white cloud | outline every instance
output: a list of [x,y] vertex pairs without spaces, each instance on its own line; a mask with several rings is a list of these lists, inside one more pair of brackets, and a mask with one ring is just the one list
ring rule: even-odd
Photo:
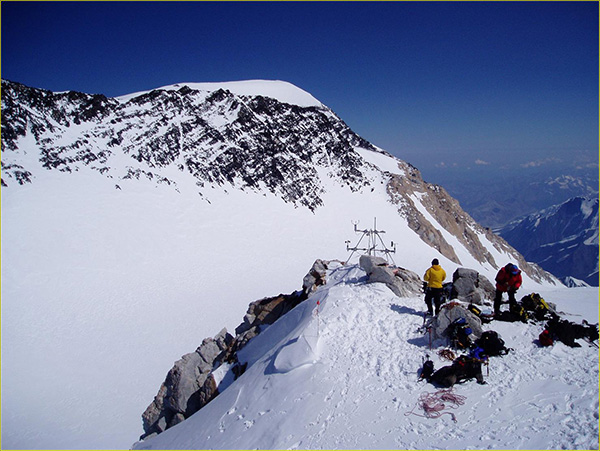
[[550,157],[552,158],[541,159],[543,160],[532,161],[525,163],[521,164],[520,166],[524,168],[530,168],[537,167],[550,163],[560,163],[562,160],[558,158],[554,157]]

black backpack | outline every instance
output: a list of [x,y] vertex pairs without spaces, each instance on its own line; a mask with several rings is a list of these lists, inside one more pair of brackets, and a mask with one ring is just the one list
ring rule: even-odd
[[475,341],[475,345],[483,349],[485,355],[490,356],[497,356],[504,355],[508,354],[509,350],[505,345],[504,340],[500,337],[496,331],[491,330],[483,332],[480,338]]
[[450,338],[452,347],[459,349],[468,349],[472,346],[473,342],[469,336],[472,332],[472,330],[469,326],[464,318],[459,318],[449,325],[447,330],[446,335]]
[[511,302],[513,301],[509,302],[509,310],[510,314],[517,318],[520,322],[527,323],[529,316],[526,309],[519,303],[517,302]]

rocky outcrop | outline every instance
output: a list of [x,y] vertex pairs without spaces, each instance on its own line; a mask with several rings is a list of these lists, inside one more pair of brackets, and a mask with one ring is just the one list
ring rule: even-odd
[[[224,329],[213,338],[206,338],[195,352],[187,354],[177,361],[167,375],[157,394],[142,416],[144,432],[140,439],[146,439],[158,434],[188,418],[207,404],[219,394],[219,385],[214,373],[223,366],[232,373],[235,380],[245,372],[247,363],[238,361],[238,352],[246,346],[251,339],[260,334],[262,328],[273,323],[309,297],[310,294],[326,283],[327,271],[333,261],[316,260],[303,280],[303,289],[293,293],[264,298],[250,303],[242,323],[235,329],[236,337],[232,336]],[[368,283],[383,282],[399,296],[411,296],[420,292],[421,283],[418,275],[405,269],[389,267],[386,261],[378,257],[363,256],[361,260],[361,265],[368,275]],[[336,266],[342,263],[335,260]]]
[[229,347],[233,344],[234,339],[224,328],[216,337],[205,339],[195,352],[187,354],[177,361],[169,372],[153,401],[142,415],[143,425],[145,433],[141,438],[146,438],[154,434],[158,434],[182,421],[197,411],[218,394],[218,389],[211,374],[214,368],[224,361]]
[[495,293],[495,287],[486,277],[471,269],[463,268],[458,268],[453,275],[453,281],[451,295],[451,299],[458,299],[464,302],[478,304],[482,304],[486,300],[493,300]]
[[216,337],[203,340],[202,344],[195,352],[184,355],[171,369],[153,401],[142,415],[145,434],[140,439],[145,439],[162,432],[184,420],[202,408],[219,394],[219,388],[212,373],[223,364],[229,365],[235,379],[245,372],[245,364],[238,361],[237,354],[249,341],[260,333],[262,326],[273,324],[275,321],[308,297],[303,292],[299,291],[288,295],[282,294],[252,302],[249,306],[243,321],[235,330],[236,336],[231,336],[224,328]]
[[195,352],[187,354],[177,361],[167,375],[157,394],[142,416],[144,433],[140,439],[147,439],[181,422],[202,408],[219,394],[219,387],[213,374],[222,365],[228,365],[235,378],[239,377],[246,370],[246,364],[238,360],[237,353],[253,338],[261,333],[261,327],[272,324],[303,301],[307,299],[308,295],[326,282],[326,273],[330,262],[317,259],[303,281],[303,289],[290,294],[281,294],[277,296],[264,298],[250,303],[242,323],[235,329],[235,338],[224,329],[213,338],[206,338]]
[[386,260],[381,257],[362,255],[359,260],[359,265],[367,274],[369,283],[373,283],[380,282],[386,284],[394,294],[400,297],[407,297],[419,294],[421,291],[422,282],[417,274],[411,271],[401,268],[391,267]]
[[308,295],[317,288],[317,287],[326,283],[326,275],[329,261],[328,263],[318,259],[315,262],[310,270],[303,280],[303,292]]

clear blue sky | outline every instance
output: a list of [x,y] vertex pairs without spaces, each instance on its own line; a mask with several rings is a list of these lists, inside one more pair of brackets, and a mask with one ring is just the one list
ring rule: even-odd
[[296,84],[329,106],[361,136],[423,169],[440,161],[495,162],[512,158],[519,161],[568,158],[576,153],[598,162],[598,2],[441,2],[313,2],[233,2],[1,2],[1,77],[36,87],[52,90],[75,90],[114,96],[185,81],[227,81],[247,79],[280,79]]

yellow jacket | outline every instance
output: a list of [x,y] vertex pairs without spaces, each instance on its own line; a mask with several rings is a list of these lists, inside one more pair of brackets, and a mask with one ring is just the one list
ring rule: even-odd
[[424,276],[424,280],[428,283],[428,287],[433,288],[442,288],[443,286],[442,284],[446,277],[446,273],[443,268],[439,265],[432,265],[426,272]]

